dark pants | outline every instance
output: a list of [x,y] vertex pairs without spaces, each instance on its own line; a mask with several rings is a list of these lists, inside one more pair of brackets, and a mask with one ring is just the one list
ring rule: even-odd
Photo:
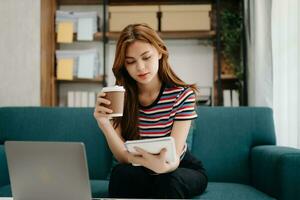
[[112,171],[109,186],[109,195],[113,198],[169,198],[167,199],[175,198],[190,198],[196,195],[203,193],[207,186],[207,177],[201,163],[187,151],[179,166],[175,171],[168,173],[155,175],[151,170],[140,166],[139,167],[128,164],[117,164]]

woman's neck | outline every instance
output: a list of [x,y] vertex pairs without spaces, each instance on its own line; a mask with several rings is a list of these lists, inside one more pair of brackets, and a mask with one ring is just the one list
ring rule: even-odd
[[143,106],[148,106],[150,105],[157,99],[161,89],[162,83],[159,79],[158,81],[154,81],[150,83],[152,84],[142,85],[138,85],[139,94],[138,95],[139,103]]
[[139,95],[151,95],[155,94],[160,91],[162,83],[158,78],[155,80],[151,81],[151,83],[147,84],[138,84]]

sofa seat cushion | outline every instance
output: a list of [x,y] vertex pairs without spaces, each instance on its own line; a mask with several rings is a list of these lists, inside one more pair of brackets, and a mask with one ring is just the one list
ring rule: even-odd
[[271,197],[252,187],[248,185],[233,183],[212,182],[209,182],[206,191],[200,196],[195,196],[194,199],[203,199],[224,200],[273,200],[275,199]]
[[0,197],[12,197],[12,194],[10,185],[4,185],[6,186],[1,186],[0,189]]
[[[92,193],[92,197],[95,198],[103,198],[108,197],[108,187],[109,181],[103,180],[91,180],[90,182]],[[0,187],[0,197],[12,197],[12,194],[10,185],[7,185]]]
[[94,198],[107,198],[108,196],[108,189],[109,181],[105,180],[91,180],[90,183],[91,184],[92,196]]
[[[203,195],[199,196],[195,196],[194,199],[201,199],[224,200],[241,200],[239,199],[248,200],[275,200],[271,197],[250,186],[241,184],[231,183],[223,183],[209,182],[208,186],[206,190]],[[108,198],[108,187],[109,181],[103,180],[91,180],[92,198]],[[0,187],[0,197],[11,197],[12,195],[10,185]]]

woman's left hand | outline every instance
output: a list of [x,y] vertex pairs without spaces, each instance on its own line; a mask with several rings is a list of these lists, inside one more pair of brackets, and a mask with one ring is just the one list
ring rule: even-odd
[[129,154],[128,160],[130,163],[139,164],[159,174],[164,173],[170,172],[174,170],[178,167],[179,163],[179,159],[177,155],[176,157],[176,161],[169,164],[166,160],[166,154],[167,150],[166,149],[162,149],[159,154],[155,155],[147,152],[139,147],[134,147],[137,152],[137,154]]

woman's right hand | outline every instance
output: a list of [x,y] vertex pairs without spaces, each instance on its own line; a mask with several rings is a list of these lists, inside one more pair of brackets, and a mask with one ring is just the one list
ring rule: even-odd
[[113,112],[112,110],[104,106],[105,105],[109,105],[111,102],[108,100],[104,98],[106,94],[106,93],[101,92],[97,94],[97,98],[95,107],[94,112],[94,116],[97,121],[99,126],[104,125],[110,124],[109,117],[108,113],[109,114]]

